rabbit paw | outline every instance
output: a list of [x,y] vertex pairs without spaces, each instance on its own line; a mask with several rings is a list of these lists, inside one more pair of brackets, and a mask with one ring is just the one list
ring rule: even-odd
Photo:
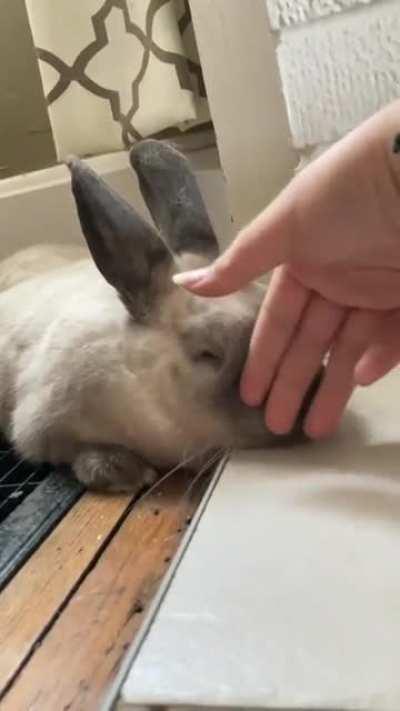
[[142,459],[130,450],[117,446],[104,446],[100,445],[86,448],[79,453],[75,459],[72,466],[73,471],[78,480],[91,489],[113,492],[124,492],[137,493],[141,490],[155,483],[158,477],[158,473]]

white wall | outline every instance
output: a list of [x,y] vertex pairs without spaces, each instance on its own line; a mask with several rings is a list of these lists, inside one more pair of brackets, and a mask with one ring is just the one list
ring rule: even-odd
[[227,181],[229,204],[234,230],[238,229],[274,198],[290,178],[298,159],[297,153],[291,145],[290,134],[285,105],[282,94],[275,50],[275,38],[270,31],[265,0],[190,0],[194,27],[200,54],[222,167]]
[[307,158],[339,138],[387,103],[400,95],[400,0],[190,0],[195,28],[223,170],[226,176],[230,210],[235,231],[272,200],[289,181],[300,158]]
[[293,0],[266,0],[272,26],[278,33],[277,54],[293,143],[299,149],[318,146],[336,140],[384,105],[400,95],[400,0]]

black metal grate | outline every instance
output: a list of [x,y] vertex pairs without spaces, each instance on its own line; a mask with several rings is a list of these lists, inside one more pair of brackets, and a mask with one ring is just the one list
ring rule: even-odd
[[21,459],[4,439],[0,436],[0,589],[4,586],[82,494],[84,487],[73,478],[69,472],[62,472],[47,464],[35,466]]
[[0,523],[5,520],[10,513],[19,506],[26,497],[47,477],[50,472],[50,467],[46,466],[33,466],[22,460],[16,455],[11,447],[3,440],[0,443]]

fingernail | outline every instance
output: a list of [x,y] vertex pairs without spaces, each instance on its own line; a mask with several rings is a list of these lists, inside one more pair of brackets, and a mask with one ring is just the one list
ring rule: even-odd
[[242,402],[247,406],[253,408],[257,408],[261,406],[263,402],[263,399],[256,393],[245,393],[247,394],[241,396]]
[[189,287],[194,286],[203,280],[210,272],[209,268],[199,268],[199,269],[178,273],[173,275],[172,279],[175,284],[179,286]]
[[325,426],[322,426],[322,423],[315,420],[315,419],[311,419],[305,423],[304,427],[304,431],[307,437],[308,437],[312,440],[322,440],[329,439],[335,432],[339,424],[338,422],[336,423],[325,424]]
[[260,407],[263,402],[264,398],[260,393],[258,388],[249,386],[247,383],[241,383],[240,390],[240,394],[242,402],[249,407]]

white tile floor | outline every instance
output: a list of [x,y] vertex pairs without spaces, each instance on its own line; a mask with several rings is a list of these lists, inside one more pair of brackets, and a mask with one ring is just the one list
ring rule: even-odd
[[238,454],[225,469],[122,689],[123,709],[136,705],[199,705],[273,709],[329,709],[375,711],[400,711],[400,374],[399,370],[375,387],[358,391],[341,434],[329,443],[289,450]]

